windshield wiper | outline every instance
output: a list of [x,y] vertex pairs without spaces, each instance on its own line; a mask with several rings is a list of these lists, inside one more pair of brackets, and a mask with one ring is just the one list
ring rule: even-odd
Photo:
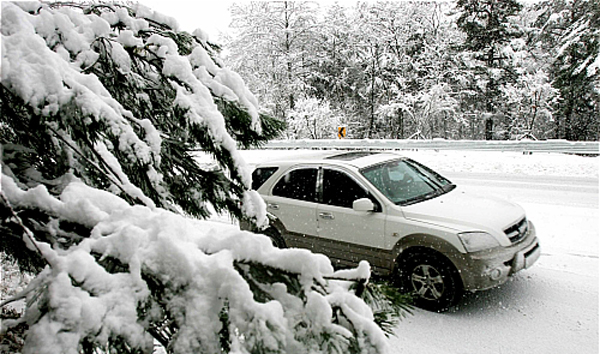
[[397,205],[404,206],[418,203],[425,200],[432,199],[438,196],[448,193],[456,188],[456,184],[449,184],[443,186],[428,193],[407,199],[407,200],[400,201],[396,203]]
[[401,201],[400,200],[397,204],[401,206],[404,206],[417,203],[426,200],[431,199],[439,195],[440,195],[439,190],[434,190],[434,191],[421,195],[414,197]]
[[455,184],[447,184],[442,187],[443,192],[446,193],[447,193],[453,190],[457,187]]

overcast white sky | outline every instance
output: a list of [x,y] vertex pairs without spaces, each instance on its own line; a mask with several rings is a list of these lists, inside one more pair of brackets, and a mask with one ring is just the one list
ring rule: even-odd
[[[229,11],[230,6],[234,3],[239,3],[248,2],[251,0],[150,0],[137,0],[141,3],[164,14],[175,18],[180,25],[180,29],[191,32],[197,28],[200,28],[206,32],[213,41],[217,41],[220,32],[227,32],[231,19]],[[355,0],[316,0],[321,3],[331,3],[336,2],[347,5],[355,3]],[[540,0],[519,0],[523,3],[532,3]]]
[[226,32],[231,20],[228,8],[235,2],[241,2],[230,0],[202,0],[198,1],[186,0],[139,0],[139,2],[161,13],[175,18],[180,25],[180,29],[191,32],[197,28],[200,28],[209,34],[210,39],[217,40],[219,32]]

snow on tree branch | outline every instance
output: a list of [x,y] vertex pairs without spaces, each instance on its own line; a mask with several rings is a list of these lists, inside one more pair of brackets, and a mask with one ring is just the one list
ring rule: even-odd
[[[51,218],[46,226],[49,233],[60,234],[66,222],[89,228],[90,236],[68,249],[58,249],[45,242],[36,242],[51,266],[45,269],[27,289],[29,303],[24,319],[30,326],[23,353],[73,353],[86,343],[102,347],[122,340],[130,347],[150,353],[158,330],[172,353],[220,353],[223,330],[230,334],[225,339],[232,352],[253,352],[259,349],[275,353],[330,352],[344,352],[355,344],[365,352],[380,352],[386,347],[383,332],[374,324],[372,311],[364,302],[348,292],[343,282],[326,281],[324,277],[337,275],[326,257],[298,249],[279,250],[273,247],[267,237],[240,231],[235,227],[219,223],[189,219],[162,209],[130,205],[115,195],[89,187],[77,180],[71,181],[57,200],[42,186],[23,192],[9,176],[2,175],[2,191],[16,211],[37,210]],[[368,277],[368,269],[363,266],[358,272]],[[339,346],[336,351],[326,347],[329,343]],[[224,310],[228,315],[226,321],[221,317]]]
[[[65,170],[74,169],[85,182],[96,187],[109,189],[134,203],[182,210],[193,215],[207,216],[207,202],[218,211],[228,211],[239,217],[244,211],[256,210],[260,207],[239,207],[243,202],[257,200],[250,189],[250,171],[237,151],[237,144],[257,144],[271,137],[277,131],[262,132],[267,118],[259,114],[258,102],[238,75],[223,67],[213,44],[185,32],[178,32],[176,21],[140,5],[55,3],[6,3],[2,3],[2,76],[3,99],[12,109],[6,120],[29,120],[29,124],[9,124],[16,139],[26,146],[30,143],[28,125],[38,129],[36,137],[55,153],[68,155],[67,161],[59,161]],[[193,151],[200,149],[215,157],[217,167],[209,170],[203,169],[194,162]],[[176,170],[172,166],[183,161],[186,170]],[[205,189],[217,190],[219,193],[206,193]]]

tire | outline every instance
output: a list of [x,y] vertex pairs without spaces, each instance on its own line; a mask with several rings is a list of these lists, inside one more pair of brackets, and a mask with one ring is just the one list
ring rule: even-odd
[[458,272],[452,263],[442,255],[433,251],[429,252],[410,253],[402,259],[398,271],[398,279],[400,288],[404,292],[413,294],[415,305],[426,310],[437,312],[442,312],[446,311],[458,301],[462,295],[463,289],[462,282]]

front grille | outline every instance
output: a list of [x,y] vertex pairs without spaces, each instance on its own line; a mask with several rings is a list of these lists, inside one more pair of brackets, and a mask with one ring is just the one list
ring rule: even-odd
[[509,239],[513,244],[518,242],[525,238],[528,233],[528,223],[526,218],[523,219],[510,227],[504,230],[505,233]]

